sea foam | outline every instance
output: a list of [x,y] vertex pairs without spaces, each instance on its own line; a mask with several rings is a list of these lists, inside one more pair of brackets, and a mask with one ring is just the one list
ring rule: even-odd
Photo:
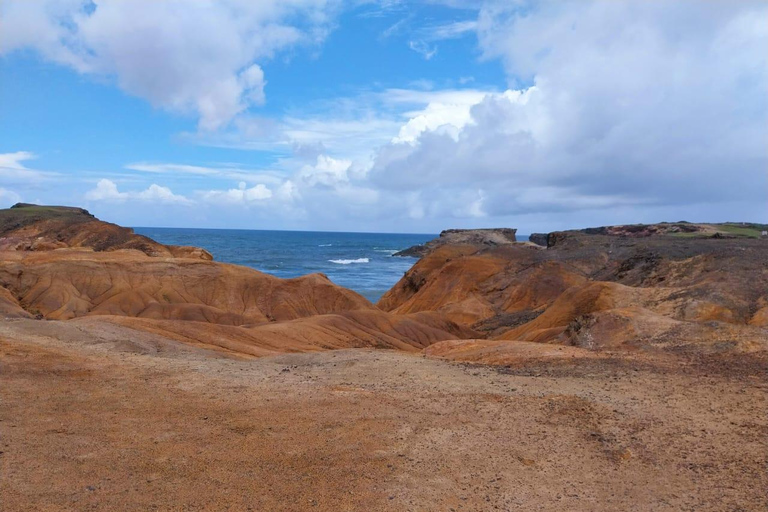
[[369,258],[359,258],[357,259],[339,259],[333,260],[335,259],[328,260],[329,262],[337,264],[346,265],[356,263],[369,263]]

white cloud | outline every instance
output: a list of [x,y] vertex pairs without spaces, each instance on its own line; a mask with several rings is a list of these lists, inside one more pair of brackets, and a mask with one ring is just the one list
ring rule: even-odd
[[409,42],[409,48],[422,56],[426,60],[431,60],[437,53],[439,49],[435,46],[431,45],[425,41],[421,40],[413,40]]
[[168,187],[160,186],[156,184],[151,184],[146,190],[136,193],[135,198],[146,201],[157,201],[165,203],[182,203],[187,204],[192,202],[183,196],[174,194]]
[[270,212],[278,211],[293,216],[327,217],[331,215],[342,215],[357,207],[376,203],[379,198],[377,190],[364,186],[364,177],[357,172],[351,160],[333,158],[325,154],[317,155],[314,164],[305,164],[300,167],[289,177],[269,188],[264,183],[248,188],[245,182],[239,183],[238,187],[222,190],[210,190],[199,193],[205,202],[230,206],[255,207],[268,207]]
[[92,2],[88,0],[5,0],[1,5],[0,54],[24,48],[33,48],[48,60],[70,67],[81,73],[115,77],[119,87],[128,93],[148,100],[155,106],[173,111],[196,113],[202,130],[215,130],[227,124],[234,116],[252,106],[264,103],[264,72],[257,63],[268,59],[280,50],[299,44],[310,44],[320,41],[327,32],[336,2],[332,0],[223,0],[215,2],[191,2],[184,0],[144,0]]
[[[535,5],[521,18],[503,2],[485,6],[476,26],[486,57],[502,59],[513,86],[503,92],[480,90],[392,89],[332,100],[304,113],[269,121],[239,116],[235,129],[207,139],[210,143],[285,152],[269,171],[274,181],[242,181],[252,184],[202,193],[206,200],[244,207],[254,205],[307,223],[305,227],[354,226],[424,226],[443,227],[507,223],[516,217],[530,223],[598,223],[687,218],[700,219],[703,211],[715,212],[723,220],[735,211],[755,216],[764,211],[768,162],[765,89],[768,66],[762,47],[768,47],[768,29],[754,20],[766,19],[766,8],[759,4],[568,3]],[[141,172],[205,175],[229,178],[227,168],[144,163],[128,166]],[[687,16],[696,22],[682,23]]]
[[[128,4],[102,4],[92,13],[70,14],[74,1],[40,2],[44,9],[19,2],[4,3],[3,20],[13,9],[33,31],[0,30],[4,50],[33,46],[48,58],[87,73],[114,75],[123,89],[166,109],[198,112],[201,127],[220,130],[186,136],[195,143],[269,151],[276,157],[262,170],[229,165],[137,162],[126,166],[129,170],[175,180],[208,180],[195,197],[202,208],[232,205],[232,211],[288,212],[316,227],[350,227],[353,218],[357,229],[384,224],[396,229],[418,225],[428,229],[491,222],[500,224],[514,218],[607,223],[624,219],[635,221],[666,215],[694,220],[711,211],[722,220],[736,211],[763,217],[768,175],[766,91],[768,87],[768,6],[760,2],[528,2],[484,1],[477,19],[427,27],[410,38],[426,56],[434,55],[436,41],[476,33],[484,59],[501,61],[508,77],[508,90],[434,89],[434,83],[413,81],[408,89],[388,89],[318,102],[269,120],[244,111],[264,101],[264,74],[259,64],[280,49],[322,38],[333,5],[317,0],[200,3],[162,25],[158,16],[182,5],[177,0],[142,5],[151,15],[125,13]],[[176,196],[165,187],[127,193],[108,181],[88,194],[123,201]],[[0,187],[23,170],[30,153],[0,154]],[[137,32],[129,35],[116,23],[122,15]],[[241,5],[245,20],[232,15],[234,5]],[[205,15],[210,32],[199,30],[199,20]]]
[[245,181],[249,183],[263,183],[278,184],[284,181],[283,173],[278,171],[248,169],[233,165],[213,167],[183,164],[138,162],[125,165],[125,169],[146,173],[172,175],[177,178],[181,177],[202,178],[221,178]]
[[[419,29],[414,32],[415,39],[409,40],[409,48],[418,53],[426,60],[431,60],[438,52],[438,47],[436,42],[440,41],[460,38],[477,30],[478,24],[476,20],[465,20],[448,23],[427,25]],[[385,31],[383,36],[388,37],[402,28],[400,24],[395,24]],[[405,19],[401,22],[409,21]]]
[[85,199],[92,201],[113,201],[118,202],[133,201],[137,201],[168,204],[190,204],[193,202],[183,196],[175,194],[168,188],[156,184],[152,184],[145,190],[134,192],[120,192],[115,182],[108,179],[100,179],[94,188],[85,193]]
[[108,200],[126,200],[128,197],[128,193],[119,193],[117,186],[113,181],[106,179],[101,179],[95,188],[85,193],[85,199],[97,201]]
[[260,202],[272,198],[273,192],[263,184],[258,184],[252,187],[248,188],[245,182],[240,182],[237,188],[233,188],[225,191],[213,190],[203,193],[204,200],[211,202],[229,204],[250,204]]
[[284,203],[291,203],[300,199],[301,197],[297,186],[291,180],[287,180],[277,188],[275,192],[275,197],[280,201]]
[[[754,216],[762,215],[768,183],[768,131],[765,92],[768,88],[768,7],[764,3],[634,2],[596,2],[524,4],[525,15],[520,15],[520,5],[506,2],[487,3],[480,15],[477,27],[485,57],[502,59],[512,83],[527,85],[501,93],[488,94],[472,105],[428,107],[407,122],[397,139],[381,148],[368,175],[372,186],[393,196],[418,190],[421,207],[413,210],[432,217],[449,213],[468,217],[477,214],[499,217],[537,212],[591,211],[641,205],[644,211],[676,206],[677,211],[698,211],[697,203],[722,204],[721,216],[736,201],[750,205]],[[462,195],[467,190],[481,191],[481,203]],[[478,208],[461,209],[469,201]]]
[[36,154],[26,151],[20,151],[11,153],[0,153],[0,184],[15,184],[28,185],[32,182],[40,182],[52,179],[58,176],[58,173],[40,171],[28,168],[22,163],[36,158]]
[[194,165],[176,164],[170,164],[166,163],[156,164],[145,162],[139,162],[125,165],[126,169],[150,173],[162,174],[175,173],[188,174],[202,176],[212,176],[219,175],[222,171],[221,169]]
[[[299,159],[315,160],[318,154],[329,154],[353,161],[353,167],[368,167],[377,148],[390,142],[395,138],[412,139],[424,129],[449,124],[460,126],[469,119],[469,108],[481,101],[491,90],[473,89],[454,89],[432,90],[392,88],[377,92],[367,92],[356,96],[327,99],[316,105],[307,105],[304,115],[293,114],[278,120],[242,117],[235,119],[232,130],[221,133],[188,136],[189,140],[200,144],[253,150],[291,153]],[[138,166],[144,167],[149,164],[131,164],[130,168],[139,170]],[[410,126],[403,127],[412,119]]]
[[[470,109],[483,99],[487,93],[478,91],[442,91],[429,95],[419,95],[431,99],[423,110],[411,111],[405,114],[409,119],[400,129],[398,135],[391,141],[396,143],[401,142],[415,143],[419,135],[424,132],[440,130],[456,138],[459,130],[472,121]],[[399,91],[401,95],[407,97],[403,91]]]
[[403,18],[392,24],[387,28],[381,32],[381,38],[386,39],[396,35],[404,31],[409,23],[412,21],[412,16],[407,16]]
[[19,151],[17,152],[0,154],[0,168],[8,170],[26,170],[26,167],[21,162],[34,159],[35,155],[33,153],[25,151]]
[[326,155],[318,155],[315,165],[305,165],[298,174],[298,178],[303,182],[311,186],[319,185],[332,186],[342,183],[349,182],[348,172],[352,165],[351,160],[335,159]]
[[426,40],[435,41],[458,38],[468,34],[473,33],[477,30],[478,24],[476,20],[463,20],[449,23],[429,26],[422,29],[421,32]]

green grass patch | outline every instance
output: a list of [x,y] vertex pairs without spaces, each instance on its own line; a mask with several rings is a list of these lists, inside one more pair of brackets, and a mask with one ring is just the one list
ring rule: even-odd
[[756,225],[748,225],[726,224],[722,224],[715,226],[718,230],[732,235],[753,238],[758,238],[761,236],[762,226]]
[[83,216],[87,215],[85,210],[75,207],[57,206],[35,205],[25,205],[21,207],[15,207],[7,209],[0,209],[0,218],[8,219],[9,218],[23,219],[33,217],[39,219],[47,219],[65,217]]
[[712,236],[712,233],[700,232],[678,232],[676,233],[669,233],[668,235],[673,237],[686,238],[707,238]]

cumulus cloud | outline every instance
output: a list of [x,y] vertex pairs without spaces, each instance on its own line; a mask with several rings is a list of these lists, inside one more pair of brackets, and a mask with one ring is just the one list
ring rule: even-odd
[[[86,0],[41,0],[37,2],[12,1],[0,3],[0,53],[31,47],[48,59],[88,74],[114,76],[122,89],[165,109],[197,113],[203,131],[186,137],[195,143],[265,151],[276,157],[266,169],[244,169],[221,164],[203,165],[139,162],[126,165],[130,171],[172,179],[209,180],[194,197],[200,206],[210,203],[299,214],[330,227],[349,226],[347,220],[388,223],[389,229],[402,229],[411,219],[431,228],[483,223],[517,216],[570,218],[587,211],[601,224],[613,221],[614,212],[626,211],[630,222],[651,211],[698,219],[706,211],[725,221],[733,210],[763,217],[768,181],[768,97],[768,6],[763,2],[647,2],[643,1],[513,2],[504,1],[468,2],[479,7],[477,19],[427,27],[410,38],[427,58],[438,41],[476,33],[483,59],[501,62],[509,82],[501,89],[432,90],[432,86],[362,92],[357,97],[329,99],[271,120],[244,111],[263,102],[266,78],[259,64],[282,49],[323,38],[336,3],[331,0],[184,2],[97,2],[94,9]],[[115,183],[103,179],[89,197],[121,201],[158,197],[187,199],[155,184],[140,192],[120,191]],[[24,166],[33,155],[22,152],[0,155],[0,186],[43,174]]]
[[[305,163],[286,173],[281,180],[268,186],[262,183],[249,188],[244,181],[239,183],[237,188],[207,190],[198,193],[204,203],[211,204],[231,212],[245,209],[257,215],[268,213],[270,221],[278,226],[325,229],[335,224],[337,230],[343,221],[373,219],[379,214],[378,206],[380,199],[378,191],[365,185],[365,177],[361,174],[361,168],[356,168],[351,160],[336,158],[324,153],[317,156],[311,164]],[[295,162],[285,164],[292,167]]]
[[251,204],[260,202],[272,198],[273,192],[263,184],[258,184],[249,188],[245,182],[240,182],[237,188],[233,188],[225,191],[215,190],[208,191],[203,194],[203,199],[209,202],[228,204]]
[[768,125],[765,92],[768,88],[768,7],[765,3],[635,2],[599,2],[488,3],[480,13],[477,28],[485,57],[501,59],[514,87],[504,93],[488,94],[468,109],[468,115],[444,118],[454,129],[447,131],[413,118],[410,123],[417,135],[401,136],[380,149],[368,177],[378,189],[398,193],[417,190],[423,205],[417,212],[457,211],[466,199],[450,200],[467,190],[481,191],[474,208],[464,212],[499,217],[529,213],[615,208],[631,205],[649,208],[739,201],[751,205],[755,216],[763,213],[768,183]]
[[190,204],[193,202],[181,195],[174,194],[169,188],[155,184],[150,185],[147,189],[141,191],[127,192],[123,192],[119,191],[116,183],[108,179],[100,179],[97,184],[96,187],[88,191],[84,196],[86,200],[100,201],[124,202],[129,200],[167,204]]
[[291,46],[320,41],[327,32],[335,2],[331,0],[223,0],[215,2],[191,2],[184,0],[133,0],[129,2],[109,0],[8,0],[0,3],[0,54],[31,47],[46,59],[72,68],[81,73],[115,77],[120,88],[131,94],[148,100],[157,107],[173,111],[196,113],[202,130],[215,130],[225,125],[236,115],[251,106],[264,103],[266,79],[258,63]]
[[421,110],[407,112],[408,121],[401,127],[397,136],[391,142],[398,143],[403,142],[416,143],[419,135],[426,131],[440,131],[456,138],[461,128],[472,121],[471,112],[471,107],[480,102],[487,93],[478,91],[469,90],[447,93],[442,91],[428,95],[421,94],[428,102],[425,108]]
[[313,164],[305,164],[289,176],[276,181],[271,188],[262,183],[250,188],[243,182],[239,183],[238,187],[225,190],[209,190],[202,193],[203,199],[208,202],[231,205],[258,206],[267,206],[304,212],[325,212],[332,211],[338,213],[350,205],[375,203],[378,198],[377,191],[355,184],[364,177],[358,175],[351,160],[339,159],[320,153]]
[[348,172],[353,164],[350,160],[336,159],[326,155],[318,155],[315,165],[304,165],[298,175],[299,179],[311,186],[322,185],[330,187],[342,183],[349,182]]
[[413,141],[418,134],[427,129],[435,129],[441,126],[461,127],[470,120],[469,109],[483,99],[490,89],[443,89],[439,90],[391,88],[376,92],[366,92],[356,96],[324,99],[320,105],[309,105],[304,116],[293,114],[278,120],[268,120],[242,116],[235,120],[233,129],[213,134],[196,134],[189,139],[201,144],[252,150],[290,152],[299,160],[315,161],[319,154],[333,154],[359,165],[368,166],[370,158],[377,148],[395,139]]

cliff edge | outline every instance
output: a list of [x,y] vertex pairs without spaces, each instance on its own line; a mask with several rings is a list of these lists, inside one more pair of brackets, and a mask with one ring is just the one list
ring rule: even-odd
[[75,322],[94,334],[122,325],[157,340],[170,340],[238,356],[255,357],[287,352],[301,352],[354,347],[396,348],[407,351],[417,351],[437,341],[466,336],[466,330],[442,319],[384,313],[359,294],[334,284],[323,274],[312,274],[291,279],[282,279],[245,267],[214,262],[207,250],[191,247],[166,246],[123,227],[101,221],[83,209],[22,204],[0,212],[0,313],[3,317]]
[[442,231],[438,238],[432,240],[424,244],[413,246],[407,249],[397,252],[392,256],[405,257],[422,257],[442,246],[447,245],[463,245],[484,246],[491,247],[500,245],[504,245],[516,242],[516,229],[508,228],[490,228],[486,229],[450,229]]
[[[475,339],[467,341],[476,357],[483,342],[494,355],[484,362],[505,360],[499,356],[507,347],[512,355],[521,341],[574,346],[592,351],[636,349],[689,350],[693,351],[768,349],[768,240],[761,238],[761,224],[733,223],[715,225],[685,223],[683,228],[676,224],[618,226],[550,233],[546,237],[546,248],[532,244],[511,243],[493,244],[465,239],[453,244],[443,237],[428,243],[420,260],[377,302],[380,308],[395,314],[437,315],[475,332]],[[429,348],[429,353],[466,357],[460,341]]]
[[75,248],[88,249],[99,252],[127,249],[134,249],[153,257],[173,257],[212,260],[212,255],[203,249],[195,247],[164,245],[144,236],[136,234],[132,229],[99,220],[83,208],[60,206],[45,206],[23,203],[18,203],[8,209],[0,210],[0,250],[25,251],[46,251],[64,248]]

